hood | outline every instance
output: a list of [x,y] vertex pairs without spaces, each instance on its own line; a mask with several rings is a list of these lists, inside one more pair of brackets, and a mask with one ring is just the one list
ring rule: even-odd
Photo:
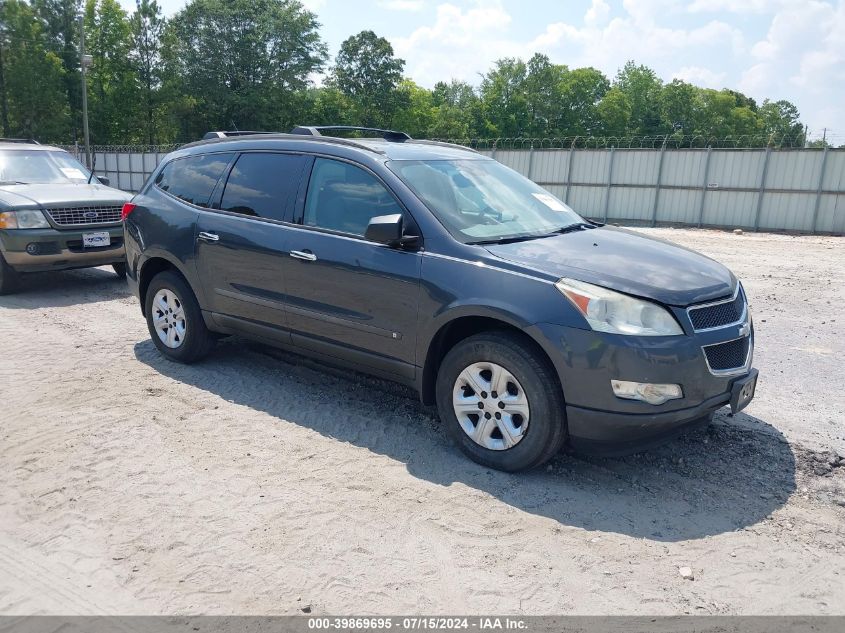
[[98,184],[39,184],[11,185],[0,187],[0,204],[11,207],[31,207],[38,206],[53,207],[61,205],[82,205],[94,203],[108,203],[121,204],[131,199],[132,195],[117,189]]
[[736,285],[736,278],[725,266],[699,253],[671,243],[615,227],[600,227],[522,242],[486,246],[489,252],[499,258],[558,277],[566,277],[602,286],[628,294],[650,299],[668,305],[685,306],[731,295]]

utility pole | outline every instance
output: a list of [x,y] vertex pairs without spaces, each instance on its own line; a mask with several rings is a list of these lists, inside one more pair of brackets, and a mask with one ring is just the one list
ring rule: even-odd
[[80,29],[80,64],[81,68],[82,100],[83,132],[86,156],[86,166],[89,170],[92,168],[90,144],[88,120],[87,97],[87,69],[92,63],[92,57],[85,54],[85,41],[84,16],[80,15],[79,19]]
[[5,82],[5,78],[3,62],[3,42],[0,38],[0,124],[2,124],[2,136],[6,137],[10,136],[10,129],[8,113],[8,102]]

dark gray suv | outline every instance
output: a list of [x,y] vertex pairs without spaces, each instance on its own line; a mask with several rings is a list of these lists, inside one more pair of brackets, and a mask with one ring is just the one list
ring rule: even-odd
[[743,287],[730,271],[717,262],[679,246],[585,220],[550,193],[497,162],[462,147],[411,139],[399,131],[361,130],[377,138],[342,139],[322,135],[333,128],[308,127],[290,133],[217,138],[189,145],[168,156],[123,212],[129,281],[139,298],[153,342],[165,357],[187,363],[203,357],[219,334],[242,335],[415,387],[424,403],[436,404],[442,421],[462,450],[479,463],[510,471],[535,467],[556,454],[565,442],[587,451],[630,452],[707,421],[720,406],[741,410],[753,397],[758,372],[752,368],[753,332]]

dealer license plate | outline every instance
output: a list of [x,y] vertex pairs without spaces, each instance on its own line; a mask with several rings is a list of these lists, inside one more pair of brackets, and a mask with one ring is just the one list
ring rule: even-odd
[[98,232],[94,233],[86,233],[82,235],[83,248],[92,248],[105,247],[110,245],[110,234],[107,232]]

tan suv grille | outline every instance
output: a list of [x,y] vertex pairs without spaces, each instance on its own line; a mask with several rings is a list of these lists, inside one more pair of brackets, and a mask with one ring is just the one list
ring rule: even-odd
[[46,209],[52,220],[58,225],[85,225],[112,224],[120,222],[121,206],[107,205],[109,206],[82,206],[55,208],[50,208]]

